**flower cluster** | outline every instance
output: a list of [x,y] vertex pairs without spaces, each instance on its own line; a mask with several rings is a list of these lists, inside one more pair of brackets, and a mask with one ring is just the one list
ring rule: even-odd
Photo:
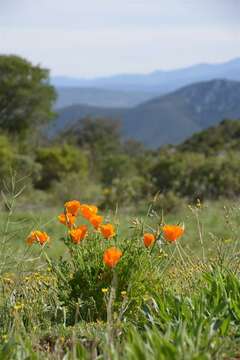
[[100,231],[102,235],[105,239],[109,239],[115,236],[116,232],[114,226],[108,223],[103,225],[103,217],[98,213],[98,209],[95,205],[85,204],[81,204],[78,200],[73,200],[65,203],[64,207],[65,209],[64,213],[60,214],[58,217],[59,222],[65,225],[69,228],[69,233],[73,242],[78,244],[82,240],[86,237],[88,233],[88,229],[86,225],[76,226],[76,219],[79,214],[91,224],[95,230]]
[[[102,236],[106,239],[112,238],[116,235],[116,231],[114,225],[107,223],[103,223],[104,218],[99,214],[98,209],[95,205],[85,204],[81,204],[78,200],[73,200],[65,203],[64,207],[65,209],[64,213],[63,213],[58,216],[58,220],[69,228],[69,234],[71,239],[74,244],[79,244],[88,234],[88,226],[84,225],[76,226],[76,219],[78,215],[80,215],[91,224],[96,231],[100,232]],[[119,261],[122,255],[122,251],[114,247],[107,249],[104,253],[103,260],[106,265],[111,268],[115,267]]]
[[[106,240],[113,238],[116,234],[116,230],[113,224],[109,223],[104,223],[104,219],[102,215],[99,214],[98,209],[95,205],[86,204],[82,204],[77,200],[73,200],[65,203],[64,206],[64,212],[59,215],[58,218],[59,222],[63,224],[68,228],[69,238],[73,244],[77,245],[88,236],[89,230],[88,225],[83,224],[79,225],[76,225],[76,220],[78,216],[80,216],[87,221],[94,229],[94,231],[100,233]],[[161,232],[157,231],[157,235],[147,232],[143,234],[143,242],[146,248],[152,248],[155,243],[162,235],[165,241],[173,243],[183,235],[184,231],[184,227],[179,225],[165,225],[161,227]],[[115,267],[120,260],[123,254],[121,250],[115,247],[110,247],[103,253],[103,261],[105,265],[111,268]],[[49,237],[44,231],[36,230],[31,232],[27,239],[27,243],[31,245],[36,242],[43,246],[49,239]]]

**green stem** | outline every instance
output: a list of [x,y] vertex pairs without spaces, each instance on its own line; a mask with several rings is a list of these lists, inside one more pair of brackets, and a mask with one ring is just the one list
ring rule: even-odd
[[111,350],[114,346],[113,329],[113,305],[116,297],[117,279],[117,275],[114,269],[113,270],[113,275],[110,292],[109,300],[107,306],[107,332],[108,336],[109,352],[108,359],[110,360],[111,358]]

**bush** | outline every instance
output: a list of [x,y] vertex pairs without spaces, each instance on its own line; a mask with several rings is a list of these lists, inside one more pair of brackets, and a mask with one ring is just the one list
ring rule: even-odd
[[90,179],[86,176],[82,176],[82,172],[78,173],[69,173],[63,176],[61,180],[53,183],[49,193],[50,197],[49,201],[53,204],[60,204],[64,203],[69,199],[77,197],[77,198],[81,198],[83,202],[91,202],[89,203],[95,202],[100,203],[103,201],[103,197],[102,193],[103,193],[100,183],[96,183]]
[[154,185],[154,191],[166,192],[170,191],[181,197],[187,197],[192,200],[200,198],[216,199],[220,197],[235,197],[240,195],[240,165],[239,154],[236,152],[230,152],[220,155],[207,157],[201,154],[175,152],[171,153],[162,152],[157,163],[156,163],[151,170],[151,174]]
[[166,152],[162,152],[157,162],[150,171],[152,179],[154,186],[154,192],[166,193],[170,191],[175,193],[180,196],[186,196],[193,197],[197,195],[195,193],[199,185],[198,178],[192,175],[196,169],[198,169],[201,165],[205,163],[205,159],[204,155],[196,154],[192,153]]
[[37,150],[36,161],[42,166],[41,175],[41,179],[36,184],[38,188],[44,189],[48,189],[53,182],[60,181],[65,176],[72,172],[75,173],[80,173],[82,178],[86,177],[88,173],[88,163],[86,155],[81,151],[77,148],[69,145],[60,146],[41,148]]
[[163,211],[163,213],[176,212],[180,210],[183,206],[185,203],[183,198],[181,198],[171,191],[167,191],[169,192],[157,194],[154,198],[152,206],[155,211]]
[[15,159],[14,166],[19,176],[24,176],[28,177],[30,182],[35,183],[41,180],[41,172],[42,168],[40,164],[35,162],[33,158],[31,156],[19,154],[15,156]]
[[225,197],[232,198],[240,195],[240,162],[238,153],[231,152],[221,156],[217,156],[206,158],[205,162],[193,171],[192,176],[192,182],[194,185],[194,180],[195,178],[195,189],[191,188],[197,193],[198,190],[198,196],[201,197],[216,199],[220,197]]
[[13,167],[15,158],[15,149],[10,143],[10,141],[7,136],[3,135],[0,135],[0,160],[1,158],[0,165],[0,177],[1,179],[5,177],[5,176],[9,176],[11,168]]
[[117,206],[126,206],[133,205],[135,206],[144,200],[145,201],[147,200],[150,193],[150,186],[147,181],[143,177],[139,176],[134,176],[121,179],[117,178],[113,180],[112,185],[104,189],[103,207],[109,207],[113,209]]
[[118,154],[116,155],[110,155],[109,157],[105,157],[103,163],[102,161],[101,170],[102,175],[101,179],[104,185],[107,186],[113,185],[112,184],[115,179],[126,179],[130,177],[137,172],[134,163],[129,156],[128,156],[124,154]]

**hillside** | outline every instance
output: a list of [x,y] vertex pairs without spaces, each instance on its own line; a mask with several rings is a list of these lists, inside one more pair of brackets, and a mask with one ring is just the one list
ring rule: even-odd
[[151,147],[154,147],[169,143],[173,144],[181,142],[190,136],[194,133],[213,125],[226,118],[240,118],[240,82],[236,82],[223,80],[213,80],[213,81],[194,84],[183,88],[171,94],[158,98],[154,99],[131,110],[125,116],[124,121],[126,132],[126,136],[133,137]]
[[130,109],[120,108],[110,108],[89,106],[84,104],[82,105],[73,105],[59,110],[58,116],[56,120],[52,123],[48,129],[48,133],[52,138],[57,134],[70,129],[80,121],[84,118],[89,117],[96,118],[101,117],[105,117],[113,119],[120,120],[120,121],[124,118],[125,114]]
[[178,150],[186,152],[194,152],[203,153],[207,155],[210,155],[222,153],[225,151],[240,151],[240,121],[236,120],[224,120],[219,124],[215,126],[210,127],[207,129],[193,135],[177,147]]
[[51,134],[68,129],[81,119],[87,116],[98,117],[106,117],[121,120],[123,125],[122,130],[125,138],[132,138],[142,142],[148,147],[155,148],[165,144],[176,144],[183,141],[194,133],[213,125],[226,118],[240,118],[240,82],[221,80],[214,80],[212,81],[199,83],[187,86],[167,95],[153,99],[131,109],[127,108],[120,108],[116,109],[92,107],[83,105],[78,105],[65,108],[60,111],[54,126],[50,129]]
[[95,88],[81,87],[56,87],[57,95],[57,100],[55,106],[56,110],[57,109],[68,106],[79,104],[86,104],[91,106],[102,107],[112,107],[116,108],[121,107],[132,107],[136,106],[141,103],[150,99],[154,96],[154,93],[147,93],[138,91],[130,92],[115,90]]

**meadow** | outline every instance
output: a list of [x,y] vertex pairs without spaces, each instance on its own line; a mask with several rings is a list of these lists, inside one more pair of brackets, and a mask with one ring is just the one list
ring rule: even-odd
[[168,145],[158,149],[146,148],[143,144],[122,138],[121,124],[106,118],[84,118],[73,128],[51,137],[51,122],[54,118],[53,105],[56,99],[56,93],[49,80],[49,71],[16,56],[0,55],[0,70],[2,77],[0,136],[0,287],[0,359],[7,360],[39,359],[68,360],[82,359],[131,360],[174,360],[239,359],[240,324],[239,235],[240,212],[239,199],[240,190],[239,143],[240,126],[238,120],[225,120],[218,125],[195,135],[178,145]]
[[[231,201],[223,201],[186,204],[178,211],[165,214],[155,207],[154,201],[143,206],[141,212],[133,209],[99,210],[103,223],[112,224],[115,232],[105,237],[102,231],[94,229],[88,216],[81,210],[76,219],[77,223],[88,227],[88,235],[78,238],[71,235],[72,229],[60,222],[58,216],[65,208],[45,208],[17,207],[20,194],[16,196],[3,196],[3,209],[1,213],[1,299],[0,308],[1,332],[0,359],[237,359],[239,354],[240,295],[239,266],[239,246],[238,231],[240,216],[239,203]],[[165,224],[174,224],[185,230],[181,237],[167,242],[163,230]],[[120,257],[109,263],[103,255],[111,247],[119,249],[121,253]],[[49,236],[46,242],[30,236],[35,229],[41,231]],[[146,243],[144,236],[149,233],[154,236],[154,242]]]

